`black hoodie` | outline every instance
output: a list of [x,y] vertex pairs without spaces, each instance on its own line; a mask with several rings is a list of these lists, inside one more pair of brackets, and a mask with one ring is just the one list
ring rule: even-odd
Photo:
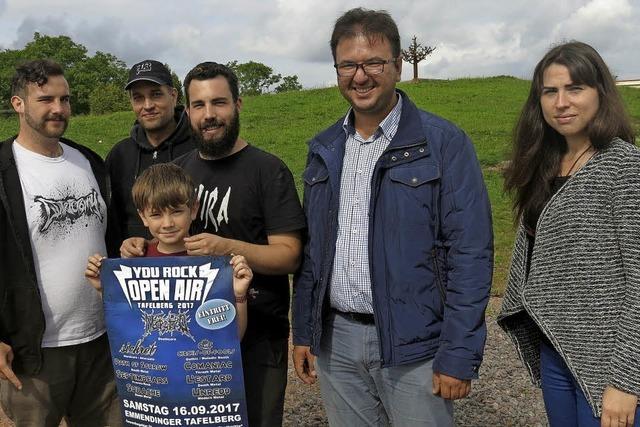
[[177,124],[176,128],[170,136],[155,148],[148,141],[145,131],[136,120],[133,126],[129,137],[117,143],[107,155],[106,162],[110,177],[112,190],[112,199],[108,215],[113,215],[120,231],[119,241],[135,236],[151,238],[138,215],[131,196],[131,189],[135,180],[142,172],[153,164],[169,162],[195,148],[195,145],[191,138],[189,121],[182,105],[175,108],[174,118]]

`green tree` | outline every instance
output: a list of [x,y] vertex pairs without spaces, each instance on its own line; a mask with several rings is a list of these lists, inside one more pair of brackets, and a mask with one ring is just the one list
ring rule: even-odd
[[11,80],[15,72],[15,65],[22,60],[19,52],[15,50],[2,50],[0,54],[0,109],[5,110],[12,110],[12,107],[10,103],[11,91]]
[[264,64],[258,62],[250,61],[246,63],[239,63],[235,60],[225,64],[234,71],[238,78],[240,95],[259,95],[268,91],[270,87],[280,82],[282,78],[280,74],[274,74],[272,68]]
[[279,93],[289,91],[298,91],[302,89],[302,85],[299,82],[297,74],[290,76],[284,76],[282,79],[282,83],[275,88],[275,92]]
[[125,63],[111,54],[98,51],[93,57],[87,57],[72,67],[67,68],[66,74],[71,90],[71,101],[72,109],[78,113],[87,113],[91,110],[90,101],[90,96],[95,89],[108,85],[113,85],[119,87],[124,94],[124,88],[127,78],[127,68]]
[[54,36],[42,35],[36,31],[33,40],[26,44],[23,49],[13,50],[6,49],[0,53],[0,98],[3,108],[10,108],[10,81],[15,72],[15,67],[22,62],[35,59],[50,59],[59,63],[65,71],[65,75],[70,85],[72,110],[76,113],[88,113],[90,109],[90,94],[98,88],[108,84],[123,87],[126,81],[127,75],[126,64],[111,54],[97,51],[95,55],[88,57],[86,47],[73,41],[67,36]]
[[402,57],[404,61],[413,64],[413,81],[418,81],[418,63],[425,59],[429,55],[437,48],[435,47],[427,46],[423,46],[417,42],[417,37],[414,35],[412,39],[412,42],[408,48],[402,50]]
[[177,104],[181,104],[183,99],[183,88],[182,83],[180,79],[176,73],[172,70],[171,69],[169,65],[165,63],[165,67],[170,71],[174,88],[176,89],[178,93],[177,100]]
[[42,35],[35,31],[33,40],[25,45],[21,52],[22,59],[26,60],[37,59],[51,59],[57,62],[66,70],[72,68],[77,64],[85,60],[87,56],[87,49],[83,45],[73,42],[69,36],[54,36]]
[[126,111],[130,109],[130,104],[128,95],[126,91],[124,91],[122,85],[118,85],[111,83],[103,84],[94,89],[89,96],[89,101],[90,113],[97,115],[121,111]]
[[14,50],[6,49],[0,53],[0,97],[3,108],[11,108],[10,101],[11,94],[10,89],[11,78],[13,77],[16,65],[22,62],[33,59],[51,59],[57,62],[66,70],[72,68],[78,63],[86,58],[87,51],[85,47],[74,42],[68,36],[58,36],[52,37],[35,32],[33,40],[26,44],[24,48],[19,50]]

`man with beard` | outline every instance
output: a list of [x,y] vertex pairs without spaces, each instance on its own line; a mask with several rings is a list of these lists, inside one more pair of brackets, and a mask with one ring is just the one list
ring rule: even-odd
[[64,416],[71,425],[92,426],[121,425],[121,421],[100,296],[85,282],[83,260],[90,254],[106,250],[105,235],[107,226],[106,205],[106,170],[100,157],[91,150],[62,137],[70,117],[69,88],[59,64],[38,59],[18,66],[12,81],[12,105],[19,117],[19,134],[0,144],[0,289],[0,401],[6,414],[19,426],[58,426]]
[[[184,241],[189,255],[208,255],[219,256],[237,254],[245,256],[255,275],[248,293],[248,326],[242,342],[243,365],[249,421],[250,426],[281,426],[287,377],[289,286],[287,274],[293,272],[298,266],[301,253],[301,232],[306,225],[291,172],[280,159],[249,144],[239,137],[239,114],[242,104],[239,94],[237,77],[227,66],[207,61],[194,67],[186,76],[184,84],[187,102],[187,111],[197,148],[175,161],[193,178],[200,207],[193,225],[197,229]],[[123,256],[139,256],[143,254],[144,242],[140,239],[128,239],[121,248]]]
[[136,118],[129,137],[122,140],[113,147],[106,159],[112,186],[112,200],[109,215],[114,217],[120,233],[115,239],[123,240],[132,236],[150,236],[141,221],[132,200],[131,191],[135,179],[152,164],[169,162],[195,148],[191,138],[188,120],[183,106],[176,106],[178,91],[174,88],[171,73],[167,67],[155,60],[144,60],[134,65],[129,72],[129,78],[125,88],[129,93],[131,105]]

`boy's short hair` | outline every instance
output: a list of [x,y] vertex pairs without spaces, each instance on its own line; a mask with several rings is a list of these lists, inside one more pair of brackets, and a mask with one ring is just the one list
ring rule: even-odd
[[169,208],[174,208],[182,204],[192,208],[196,200],[194,184],[189,176],[185,173],[183,169],[176,165],[171,163],[161,163],[153,165],[144,171],[136,180],[132,188],[132,196],[134,204],[137,210],[141,212],[146,208],[161,210]]

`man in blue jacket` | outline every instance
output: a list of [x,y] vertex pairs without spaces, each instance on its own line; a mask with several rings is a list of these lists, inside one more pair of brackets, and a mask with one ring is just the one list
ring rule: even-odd
[[304,207],[308,222],[308,234],[302,265],[294,281],[293,322],[293,361],[298,376],[306,383],[316,382],[316,368],[326,412],[331,426],[380,425],[453,425],[452,401],[469,395],[470,381],[478,376],[486,335],[484,315],[492,278],[493,248],[490,205],[475,152],[469,138],[450,122],[417,108],[405,93],[395,88],[401,74],[400,38],[396,24],[387,12],[358,9],[348,11],[335,23],[331,44],[340,92],[352,107],[345,117],[310,141],[305,177]]

